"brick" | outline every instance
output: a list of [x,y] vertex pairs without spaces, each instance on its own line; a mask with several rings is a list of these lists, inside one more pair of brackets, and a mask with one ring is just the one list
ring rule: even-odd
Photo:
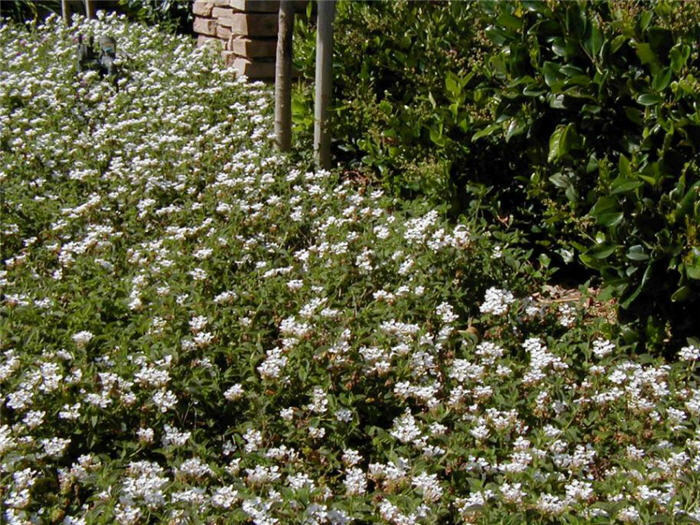
[[193,25],[193,29],[195,33],[207,35],[215,36],[216,34],[217,23],[215,19],[203,18],[199,17],[195,17]]
[[240,57],[235,57],[232,62],[232,66],[240,75],[244,75],[251,79],[272,79],[275,75],[275,62],[267,62],[253,61]]
[[209,17],[211,16],[214,5],[213,1],[203,0],[195,0],[193,7],[193,14],[197,16]]
[[233,35],[228,42],[227,49],[232,51],[237,55],[250,58],[275,58],[277,42],[275,39],[251,39]]
[[239,11],[252,12],[277,13],[279,9],[279,1],[273,0],[229,0],[229,5],[233,8]]
[[213,7],[212,12],[212,16],[215,18],[220,18],[224,17],[224,18],[228,17],[229,18],[233,15],[234,11],[233,9],[226,7]]
[[216,30],[217,37],[225,40],[227,44],[231,37],[232,36],[231,29],[228,27],[220,25],[217,25],[217,32]]
[[[277,37],[277,30],[278,18],[277,14],[258,14],[234,13],[231,18],[230,25],[233,34],[246,36],[265,37]],[[228,18],[226,22],[219,18],[221,25],[228,25]]]
[[203,35],[198,35],[197,40],[197,47],[205,46],[206,45],[217,46],[222,45],[223,47],[226,43],[222,40],[211,36]]

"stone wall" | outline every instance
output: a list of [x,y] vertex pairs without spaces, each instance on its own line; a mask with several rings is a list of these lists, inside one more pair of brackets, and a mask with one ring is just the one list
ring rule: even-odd
[[219,42],[223,47],[223,56],[226,63],[251,79],[274,79],[279,2],[274,0],[196,0],[193,5],[194,21],[194,31],[198,34],[197,44],[202,45],[213,42]]

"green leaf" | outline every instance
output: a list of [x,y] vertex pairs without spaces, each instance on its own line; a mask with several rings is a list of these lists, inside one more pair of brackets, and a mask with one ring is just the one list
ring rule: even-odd
[[672,302],[681,302],[687,299],[691,294],[691,288],[686,285],[680,287],[672,294],[671,299]]
[[613,227],[619,224],[622,220],[625,215],[621,212],[611,212],[600,214],[597,218],[597,222],[601,225],[607,227]]
[[669,55],[671,62],[671,68],[675,73],[679,73],[685,65],[690,54],[690,47],[682,44],[678,44],[670,50]]
[[642,64],[649,65],[653,73],[658,66],[658,58],[648,43],[637,43],[635,49],[637,55],[642,63]]
[[595,218],[598,224],[607,227],[613,227],[620,223],[623,218],[623,214],[620,210],[617,198],[607,195],[599,198],[589,213]]
[[553,62],[545,62],[542,67],[542,72],[544,76],[545,82],[552,90],[558,90],[561,86],[561,80],[562,76],[560,72],[560,67]]
[[552,182],[556,187],[564,189],[571,185],[571,183],[567,177],[560,173],[557,173],[549,177],[550,182]]
[[507,127],[505,136],[506,142],[509,142],[512,137],[517,136],[523,133],[525,129],[525,124],[517,119],[512,119]]
[[618,167],[621,177],[627,179],[631,178],[632,174],[629,161],[625,155],[621,153],[618,163]]
[[453,98],[458,96],[461,90],[461,88],[457,80],[456,75],[452,72],[448,72],[445,79],[446,90],[453,96]]
[[610,48],[611,54],[613,54],[617,52],[622,46],[624,44],[628,42],[628,37],[624,35],[619,35],[613,39],[611,43]]
[[627,298],[623,300],[621,304],[622,308],[627,309],[632,303],[640,294],[643,290],[649,277],[650,277],[652,265],[649,263],[646,268],[640,283],[637,287]]
[[648,255],[644,249],[641,245],[635,245],[630,247],[626,255],[628,259],[636,261],[642,261],[650,259]]
[[631,180],[619,177],[613,181],[611,185],[611,194],[613,195],[623,193],[627,193],[636,189],[643,186],[644,182],[637,180]]
[[565,126],[558,126],[557,128],[550,137],[549,144],[548,162],[553,162],[560,159],[564,156],[574,147],[576,140],[576,133],[572,123]]
[[489,136],[501,128],[500,124],[495,123],[488,126],[482,129],[476,133],[472,136],[471,141],[474,142],[484,137]]
[[530,97],[536,97],[546,93],[546,90],[542,88],[536,84],[532,84],[526,86],[523,90],[523,95]]
[[652,87],[655,91],[663,91],[670,84],[671,78],[671,70],[668,66],[659,71],[653,76]]
[[591,33],[589,37],[585,42],[587,49],[593,57],[597,57],[603,45],[604,40],[604,36],[598,28],[596,24],[592,24],[591,29]]
[[[700,280],[700,253],[693,253],[690,260],[684,264],[686,275],[691,279],[696,280]],[[696,249],[694,251],[700,252],[700,250]]]
[[660,103],[663,99],[657,95],[649,94],[642,94],[637,98],[637,102],[642,105],[647,106],[651,106]]
[[590,257],[600,260],[605,259],[615,252],[618,246],[605,243],[601,243],[596,245],[585,253]]
[[624,109],[625,114],[630,121],[635,124],[640,126],[643,124],[643,120],[644,116],[642,111],[635,107],[625,106]]

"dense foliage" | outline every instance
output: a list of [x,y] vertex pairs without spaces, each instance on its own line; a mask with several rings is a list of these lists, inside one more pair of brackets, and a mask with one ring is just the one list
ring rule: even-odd
[[185,0],[118,0],[119,8],[126,13],[129,18],[150,24],[157,25],[163,30],[176,31],[181,34],[192,34],[192,24],[193,20],[192,5],[193,2]]
[[499,4],[491,15],[495,22],[486,32],[500,49],[488,58],[490,77],[480,87],[488,91],[488,107],[495,120],[472,136],[472,140],[490,141],[490,150],[513,157],[524,171],[508,173],[525,181],[531,202],[541,203],[533,225],[542,229],[553,244],[559,243],[578,252],[583,263],[600,272],[607,285],[648,325],[651,342],[666,338],[662,322],[672,318],[676,337],[686,331],[699,302],[700,250],[697,227],[700,222],[700,149],[700,113],[698,109],[698,43],[700,36],[700,6],[660,2],[644,10],[610,2],[566,3],[526,2]]
[[[470,222],[454,225],[420,200],[404,203],[371,186],[310,170],[271,150],[271,90],[259,84],[246,85],[189,41],[111,17],[66,28],[54,18],[34,30],[0,25],[0,469],[2,520],[8,523],[456,523],[625,522],[659,520],[690,522],[700,520],[700,391],[694,369],[700,356],[698,343],[668,348],[676,359],[634,355],[600,313],[593,298],[549,296],[532,254],[518,250],[518,234]],[[75,75],[74,40],[77,34],[114,36],[128,58],[118,92],[94,72]]]
[[[700,114],[698,110],[700,7],[696,2],[522,2],[440,3],[341,3],[337,24],[336,82],[338,147],[366,165],[378,167],[388,185],[406,194],[407,190],[420,191],[450,204],[459,212],[487,203],[486,210],[524,231],[533,245],[561,264],[581,262],[601,275],[609,293],[619,298],[625,319],[637,321],[631,336],[658,347],[669,336],[681,341],[689,333],[700,296],[700,244],[697,227],[700,220],[699,175]],[[298,45],[300,57],[308,57],[305,46]]]

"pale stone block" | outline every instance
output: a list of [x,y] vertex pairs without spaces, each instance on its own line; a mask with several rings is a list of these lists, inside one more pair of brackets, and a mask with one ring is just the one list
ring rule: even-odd
[[214,6],[214,2],[210,0],[195,0],[193,7],[193,14],[197,16],[210,17]]
[[275,72],[275,62],[265,62],[253,61],[240,57],[233,58],[232,66],[238,73],[252,79],[270,79],[274,78]]
[[208,35],[215,36],[216,32],[217,23],[215,19],[211,19],[205,18],[195,17],[193,27],[195,33]]
[[213,7],[212,12],[212,16],[215,18],[227,17],[231,17],[233,15],[234,11],[233,9],[226,7]]
[[234,35],[229,39],[227,48],[240,56],[251,58],[274,58],[276,54],[277,41],[273,39],[251,39]]
[[218,25],[217,27],[217,31],[216,33],[219,38],[226,40],[227,44],[230,39],[232,35],[231,30],[229,27]]
[[[260,14],[234,13],[231,18],[230,26],[233,34],[246,36],[267,37],[277,37],[278,14]],[[220,18],[219,23],[223,25],[228,25],[228,19],[224,20]]]

